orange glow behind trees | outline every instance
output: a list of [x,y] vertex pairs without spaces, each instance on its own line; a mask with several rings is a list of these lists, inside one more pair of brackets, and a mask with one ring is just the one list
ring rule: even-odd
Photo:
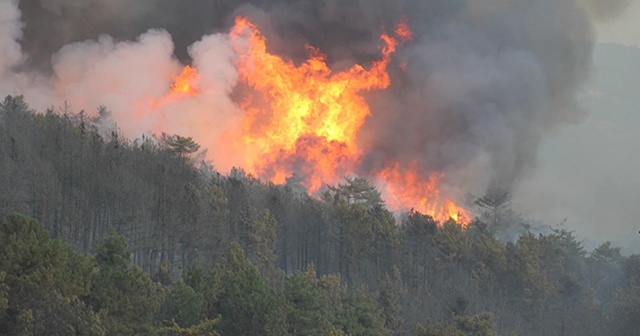
[[441,195],[441,192],[438,186],[443,175],[442,173],[432,173],[426,178],[418,173],[418,168],[414,165],[401,168],[399,164],[395,164],[379,172],[378,177],[385,181],[385,186],[382,191],[387,195],[386,202],[388,207],[395,210],[405,208],[410,206],[417,211],[429,215],[439,222],[443,222],[452,219],[465,227],[470,218],[466,210],[451,200]]

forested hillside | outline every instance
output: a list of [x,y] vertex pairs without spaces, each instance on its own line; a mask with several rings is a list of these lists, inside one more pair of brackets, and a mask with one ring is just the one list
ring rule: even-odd
[[508,193],[493,191],[475,201],[481,216],[464,227],[454,222],[439,223],[417,211],[395,217],[386,207],[372,183],[354,176],[316,196],[310,196],[293,175],[284,186],[266,183],[237,168],[228,175],[221,174],[199,154],[199,146],[185,134],[130,140],[121,136],[104,106],[92,117],[66,106],[36,113],[20,97],[7,97],[0,105],[0,219],[0,320],[0,334],[13,335],[418,335],[635,335],[640,328],[640,255],[622,256],[619,249],[607,242],[588,252],[571,232],[552,228],[547,234],[532,233],[508,209]]

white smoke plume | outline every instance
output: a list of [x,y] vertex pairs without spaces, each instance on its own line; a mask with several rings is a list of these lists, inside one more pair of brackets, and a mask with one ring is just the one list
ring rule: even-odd
[[[106,106],[112,113],[112,118],[127,137],[134,138],[144,134],[178,134],[190,136],[208,150],[211,157],[229,158],[219,162],[221,170],[230,168],[234,152],[216,145],[217,140],[227,132],[234,129],[241,115],[240,110],[229,97],[236,84],[238,75],[233,63],[234,55],[227,37],[221,34],[207,35],[189,47],[189,53],[199,73],[197,93],[193,96],[167,100],[162,98],[168,95],[172,83],[184,67],[174,56],[174,46],[170,35],[164,30],[152,29],[142,34],[134,41],[117,41],[109,35],[101,35],[97,39],[68,44],[51,56],[51,77],[29,72],[12,71],[26,56],[22,54],[18,40],[21,35],[20,13],[15,2],[1,2],[0,9],[5,18],[2,22],[0,40],[3,46],[1,68],[3,72],[0,94],[23,94],[28,102],[40,110],[53,106],[66,104],[76,111],[83,109],[92,114],[98,106]],[[56,9],[63,5],[50,3],[47,8]]]

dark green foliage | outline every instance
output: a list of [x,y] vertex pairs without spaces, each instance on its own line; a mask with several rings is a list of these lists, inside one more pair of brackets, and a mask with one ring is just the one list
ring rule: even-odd
[[5,283],[6,274],[4,271],[0,273],[0,314],[4,315],[6,313],[6,309],[9,307],[8,294],[9,288]]
[[335,315],[337,306],[331,304],[330,296],[325,287],[321,286],[319,281],[316,276],[315,270],[311,264],[304,272],[296,271],[293,275],[285,280],[285,296],[289,306],[287,319],[288,331],[289,335],[328,335],[339,332],[332,323],[335,319]]
[[217,325],[220,323],[220,317],[219,317],[215,319],[207,319],[198,324],[188,328],[184,328],[179,326],[174,322],[171,326],[162,328],[158,330],[158,335],[161,336],[221,336],[216,330]]
[[389,335],[392,331],[385,328],[383,319],[381,313],[376,304],[375,297],[370,294],[364,286],[356,290],[348,292],[343,298],[340,309],[336,312],[336,319],[335,323],[339,325],[346,335],[370,336],[378,336]]
[[247,250],[249,259],[257,267],[261,274],[273,283],[277,283],[280,277],[280,273],[276,269],[276,238],[277,222],[268,209],[266,209],[258,213],[251,211],[251,217],[248,232]]
[[465,233],[462,227],[453,221],[446,221],[443,225],[436,233],[435,238],[435,243],[439,250],[441,257],[448,261],[466,262],[470,259],[471,243],[469,238]]
[[616,288],[621,284],[621,280],[623,268],[623,258],[619,248],[612,247],[611,242],[605,242],[595,249],[591,253],[586,259],[588,284],[593,290],[597,300],[601,302],[611,302]]
[[440,336],[444,335],[451,336],[498,336],[498,334],[495,330],[495,317],[489,313],[482,313],[477,315],[467,316],[454,316],[452,323],[441,323],[430,321],[428,321],[427,326],[416,325],[417,336]]
[[339,184],[338,187],[328,187],[334,193],[334,197],[343,199],[347,204],[356,203],[364,204],[368,208],[374,208],[383,204],[380,193],[371,182],[361,177],[349,178],[351,177],[345,177],[345,184]]
[[104,335],[105,333],[98,317],[82,300],[90,291],[92,281],[95,275],[95,267],[90,258],[76,255],[72,249],[57,240],[51,240],[42,225],[27,217],[20,215],[9,215],[0,224],[0,312],[0,329],[11,335],[67,335],[73,333],[84,335]]
[[197,324],[204,320],[206,307],[203,294],[196,292],[194,289],[182,282],[176,282],[166,295],[160,309],[160,319],[163,321],[174,321],[178,326],[188,328]]
[[260,275],[256,268],[246,258],[238,243],[232,243],[229,248],[219,268],[222,286],[216,302],[216,310],[222,317],[220,328],[222,334],[227,335],[283,335],[286,331],[286,305],[284,299],[274,291]]
[[634,280],[624,289],[618,289],[615,293],[610,312],[612,334],[623,336],[632,335],[636,335],[640,327],[640,287]]
[[197,152],[200,147],[191,137],[184,137],[177,135],[169,135],[162,133],[160,140],[161,145],[165,147],[170,151],[182,157],[187,157],[192,154]]
[[378,305],[381,309],[381,318],[385,328],[392,331],[396,334],[402,334],[404,326],[404,319],[401,314],[402,310],[401,304],[407,291],[404,286],[399,269],[394,266],[391,274],[387,273],[385,275],[380,282],[378,290]]
[[196,259],[184,272],[183,276],[185,284],[194,289],[198,294],[202,295],[204,302],[204,313],[206,317],[213,318],[218,315],[216,306],[218,296],[222,288],[220,273],[215,271],[214,268],[205,268],[196,253]]
[[101,317],[108,334],[113,335],[147,334],[152,329],[153,317],[158,311],[160,304],[160,286],[152,282],[150,276],[130,263],[130,253],[127,249],[124,237],[111,232],[106,241],[97,247],[96,262],[98,271],[89,299],[93,307]]

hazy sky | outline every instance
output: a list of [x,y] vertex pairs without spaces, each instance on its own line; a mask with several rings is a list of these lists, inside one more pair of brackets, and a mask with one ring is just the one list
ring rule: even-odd
[[601,24],[598,28],[598,42],[594,51],[594,66],[592,78],[580,92],[580,102],[587,111],[587,117],[583,122],[567,128],[558,134],[547,139],[541,147],[538,164],[532,176],[520,185],[514,193],[516,202],[528,216],[540,220],[546,224],[573,230],[582,238],[588,250],[607,239],[622,247],[626,253],[640,253],[640,149],[640,96],[638,92],[640,83],[640,1],[635,1],[618,20]]
[[611,42],[634,46],[640,46],[640,1],[634,0],[619,18],[598,24],[598,39],[600,42],[611,43]]

